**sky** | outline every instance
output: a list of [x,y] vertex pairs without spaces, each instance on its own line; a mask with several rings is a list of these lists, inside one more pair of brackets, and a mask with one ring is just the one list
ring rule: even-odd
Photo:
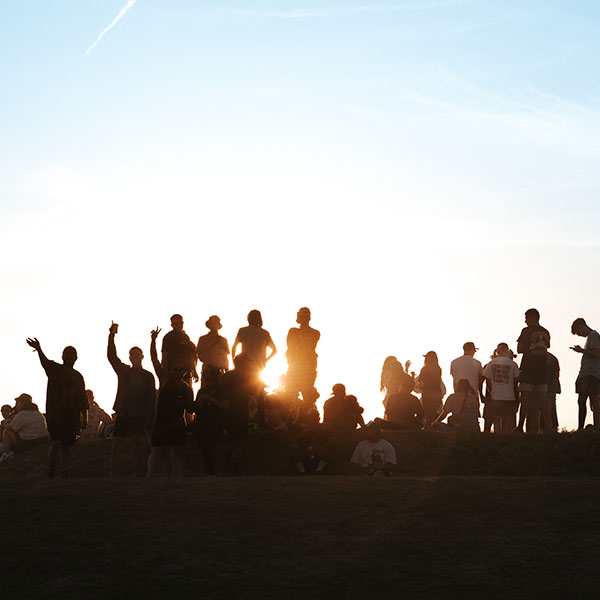
[[27,391],[43,406],[46,378],[24,338],[38,336],[48,357],[58,360],[65,345],[74,345],[80,354],[77,366],[102,407],[111,409],[117,380],[106,359],[106,339],[112,319],[120,324],[116,347],[124,361],[132,344],[145,348],[149,364],[149,331],[157,325],[168,331],[170,314],[182,313],[189,336],[196,342],[209,315],[219,314],[230,342],[252,308],[258,308],[279,350],[264,376],[273,385],[285,370],[285,339],[300,306],[309,306],[320,334],[318,387],[323,401],[338,380],[359,398],[369,418],[382,415],[379,373],[386,355],[412,360],[417,372],[428,349],[437,351],[448,388],[450,362],[470,339],[481,349],[477,356],[484,364],[500,340],[515,348],[526,308],[537,307],[562,367],[563,392],[558,401],[559,425],[571,429],[578,425],[574,384],[581,358],[568,347],[584,341],[569,334],[572,320],[582,315],[594,329],[599,327],[600,121],[599,4],[592,1],[526,0],[282,1],[122,0],[1,2],[0,39],[0,305],[2,404]]

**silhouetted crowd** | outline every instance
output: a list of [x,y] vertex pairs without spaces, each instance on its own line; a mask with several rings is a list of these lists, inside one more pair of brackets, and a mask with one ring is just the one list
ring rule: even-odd
[[[559,361],[550,352],[550,333],[540,323],[539,311],[530,308],[525,314],[525,325],[517,341],[517,354],[523,355],[519,367],[508,344],[500,342],[485,366],[474,357],[478,349],[472,341],[463,344],[463,354],[450,363],[453,391],[447,395],[436,351],[426,352],[423,366],[418,374],[392,356],[385,359],[381,374],[384,416],[366,424],[357,398],[340,383],[333,385],[331,397],[324,402],[322,419],[316,404],[319,394],[315,388],[320,332],[310,326],[311,312],[305,306],[297,312],[297,325],[288,331],[286,356],[288,367],[279,389],[267,394],[260,373],[278,351],[257,310],[249,311],[247,326],[239,329],[230,352],[229,341],[219,334],[221,319],[214,314],[206,322],[207,331],[195,345],[185,331],[182,315],[171,316],[171,329],[162,339],[160,358],[157,349],[158,327],[151,331],[150,357],[155,374],[143,368],[143,350],[138,346],[129,349],[129,365],[119,358],[115,342],[119,325],[110,324],[106,355],[117,376],[117,392],[111,416],[97,405],[81,374],[73,368],[78,354],[72,346],[65,347],[60,364],[47,358],[36,338],[27,338],[27,343],[36,351],[48,380],[45,415],[41,413],[29,394],[20,394],[13,406],[1,406],[2,463],[34,447],[49,442],[48,477],[69,476],[71,450],[77,439],[113,438],[110,475],[117,476],[124,451],[129,448],[133,476],[184,475],[184,448],[189,437],[195,438],[207,475],[218,474],[216,448],[223,438],[229,443],[222,459],[224,470],[235,476],[241,472],[248,436],[258,430],[284,431],[289,448],[290,467],[293,473],[325,473],[343,441],[356,440],[356,431],[363,432],[350,460],[358,472],[378,477],[391,474],[396,464],[396,450],[380,435],[384,430],[435,431],[478,433],[482,417],[485,432],[555,433],[558,429],[556,397],[561,392]],[[580,317],[572,323],[572,334],[586,338],[585,345],[570,348],[582,355],[576,389],[579,405],[579,429],[584,429],[589,401],[596,431],[600,426],[600,335]],[[150,453],[145,466],[141,463],[150,442]],[[199,391],[194,395],[193,384],[200,381]]]

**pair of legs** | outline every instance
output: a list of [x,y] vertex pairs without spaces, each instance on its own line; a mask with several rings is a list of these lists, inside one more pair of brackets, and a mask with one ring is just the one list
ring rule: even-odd
[[519,429],[522,430],[526,418],[526,432],[530,434],[536,434],[540,432],[540,424],[541,418],[543,415],[544,429],[544,433],[548,433],[553,431],[552,422],[552,415],[546,391],[532,390],[534,391],[521,391],[521,409],[519,417]]
[[495,416],[493,420],[494,433],[508,433],[513,432],[516,426],[516,413],[511,416],[506,415],[500,416]]
[[184,473],[184,446],[163,445],[165,446],[153,446],[147,464],[147,477],[155,477],[161,475],[175,477],[182,477]]
[[2,440],[5,453],[15,452],[17,447],[17,436],[16,432],[8,429],[4,429],[2,433]]
[[579,409],[578,430],[584,430],[587,413],[587,401],[589,397],[591,412],[592,410],[594,429],[596,430],[600,430],[600,399],[599,395],[589,396],[586,394],[578,394],[578,401]]
[[[144,436],[136,435],[131,435],[129,438],[131,445],[131,456],[132,472],[135,477],[140,476],[142,472],[141,465],[141,449]],[[118,473],[118,469],[121,457],[127,443],[127,437],[114,435],[113,440],[113,444],[111,457],[110,474],[111,477],[115,477]]]
[[71,445],[65,443],[58,440],[51,440],[49,448],[48,461],[48,475],[53,478],[55,473],[58,459],[60,459],[60,464],[63,477],[67,477],[70,466],[70,453]]
[[431,429],[431,423],[436,420],[442,409],[442,405],[441,398],[437,396],[430,397],[424,394],[423,393],[421,400],[424,412],[425,417],[425,421],[423,429]]

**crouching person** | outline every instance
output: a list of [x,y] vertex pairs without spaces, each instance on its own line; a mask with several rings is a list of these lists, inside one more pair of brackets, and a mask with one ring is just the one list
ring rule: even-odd
[[304,418],[299,430],[293,434],[290,443],[290,459],[296,471],[301,474],[305,474],[307,470],[312,471],[316,474],[322,474],[332,459],[336,443],[331,434],[331,429],[326,425],[320,423],[319,413],[316,408],[310,408]]
[[4,454],[0,457],[0,461],[7,460],[15,456],[15,453],[21,452],[48,442],[48,434],[44,417],[40,412],[36,404],[32,403],[32,397],[27,394],[21,394],[16,400],[14,411],[9,423],[3,428],[2,439],[4,446]]
[[367,438],[358,443],[351,458],[352,465],[360,472],[366,475],[381,477],[391,475],[397,463],[395,448],[387,441],[381,437],[381,431],[379,426],[373,423],[367,427]]

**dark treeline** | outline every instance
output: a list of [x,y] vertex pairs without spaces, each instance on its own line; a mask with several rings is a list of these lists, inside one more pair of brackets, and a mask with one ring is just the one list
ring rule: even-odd
[[[119,358],[116,342],[119,325],[113,322],[108,331],[107,358],[118,379],[112,417],[100,409],[75,366],[78,351],[70,345],[64,349],[61,363],[48,359],[36,337],[26,341],[37,353],[48,380],[45,416],[27,393],[19,395],[13,406],[2,406],[2,462],[32,447],[49,442],[48,477],[69,475],[71,449],[79,438],[113,437],[110,476],[118,475],[124,449],[129,448],[133,476],[184,475],[183,453],[188,437],[196,441],[207,475],[216,475],[222,460],[223,470],[234,475],[241,473],[248,436],[259,429],[281,431],[287,436],[291,469],[295,473],[325,473],[341,442],[359,430],[364,432],[350,460],[358,471],[370,475],[389,475],[396,464],[395,448],[382,437],[382,430],[428,431],[478,433],[482,418],[484,432],[557,433],[556,395],[560,393],[560,365],[550,350],[550,333],[541,324],[538,310],[528,309],[515,354],[506,342],[500,342],[485,365],[475,358],[478,348],[470,341],[463,344],[463,353],[449,365],[454,387],[449,393],[445,388],[436,351],[428,351],[418,374],[393,356],[385,359],[381,374],[384,414],[366,425],[359,401],[340,383],[334,385],[320,415],[316,403],[320,396],[316,386],[320,332],[310,326],[311,312],[305,306],[297,312],[297,326],[288,331],[286,354],[288,368],[279,389],[267,394],[260,373],[278,351],[257,310],[249,311],[248,325],[239,329],[230,351],[229,341],[220,335],[221,321],[215,314],[206,321],[207,332],[194,343],[185,331],[182,315],[171,316],[171,329],[163,336],[159,355],[156,342],[162,330],[157,327],[150,332],[150,358],[154,374],[143,367],[144,351],[136,346],[129,350],[129,365]],[[587,338],[584,347],[576,345],[571,348],[583,356],[576,384],[579,402],[579,429],[584,429],[589,400],[596,430],[600,425],[600,335],[580,317],[572,323],[572,334]],[[226,434],[229,446],[218,462],[214,449]],[[145,466],[141,462],[149,443],[150,453]],[[520,366],[513,360],[521,354]],[[196,395],[193,384],[200,383]]]

